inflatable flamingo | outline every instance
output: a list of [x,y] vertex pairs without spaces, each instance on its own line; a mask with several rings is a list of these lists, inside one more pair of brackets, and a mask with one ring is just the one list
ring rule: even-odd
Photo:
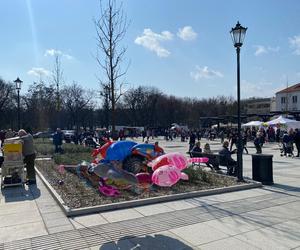
[[180,172],[180,171],[177,167],[170,165],[166,165],[162,166],[156,170],[154,172],[152,176],[152,182],[157,185],[159,186],[166,187],[170,187],[177,183],[180,179],[185,179],[185,180],[189,177],[185,174]]
[[193,163],[191,162],[198,163],[204,163],[208,162],[209,159],[205,157],[201,157],[188,159],[183,154],[174,152],[176,153],[168,153],[160,156],[155,159],[148,164],[152,169],[154,171],[162,166],[169,165],[170,165],[174,166],[180,170],[181,170],[185,169],[188,165],[188,163]]

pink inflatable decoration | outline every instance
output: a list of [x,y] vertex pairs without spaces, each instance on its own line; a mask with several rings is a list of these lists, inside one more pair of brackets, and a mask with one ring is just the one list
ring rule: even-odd
[[64,174],[65,170],[65,166],[63,165],[59,165],[58,167],[58,171],[60,174]]
[[154,171],[160,167],[168,164],[174,166],[178,169],[181,170],[186,168],[188,164],[188,160],[187,159],[183,154],[179,153],[169,153],[162,155],[153,160],[150,164],[149,162],[149,166],[151,166],[153,170]]
[[189,178],[187,174],[182,172],[181,173],[181,179],[186,181],[190,179]]
[[164,165],[166,166],[162,166],[155,170],[153,174],[152,175],[152,182],[157,185],[159,186],[166,187],[170,187],[176,183],[180,180],[182,176],[180,170],[174,166],[170,165]]
[[189,159],[186,158],[183,154],[179,153],[167,153],[156,158],[151,162],[149,164],[150,168],[151,166],[153,170],[154,171],[162,166],[169,165],[170,165],[174,166],[180,170],[182,170],[186,168],[189,162],[190,163],[204,163],[208,162],[209,159],[206,157],[197,157]]

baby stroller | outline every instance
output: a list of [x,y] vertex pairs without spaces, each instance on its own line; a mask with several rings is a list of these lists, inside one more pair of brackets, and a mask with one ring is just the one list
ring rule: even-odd
[[283,142],[282,144],[282,148],[279,150],[281,150],[281,154],[279,155],[284,156],[294,157],[293,150],[293,142],[291,141],[286,143]]

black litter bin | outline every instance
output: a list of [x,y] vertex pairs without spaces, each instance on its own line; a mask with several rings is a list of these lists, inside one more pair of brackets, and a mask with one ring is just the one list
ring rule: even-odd
[[272,161],[273,155],[261,154],[256,154],[252,155],[252,179],[256,181],[258,181],[265,185],[269,185],[273,184],[273,163]]

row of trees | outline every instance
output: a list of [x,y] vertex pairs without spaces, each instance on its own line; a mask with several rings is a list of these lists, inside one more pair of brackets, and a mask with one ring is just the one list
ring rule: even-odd
[[[88,90],[74,81],[71,85],[63,85],[57,93],[57,86],[40,81],[39,83],[33,83],[25,94],[21,95],[20,101],[21,107],[21,125],[25,128],[29,128],[34,131],[45,130],[49,128],[54,129],[57,127],[68,128],[91,127],[106,127],[112,123],[111,107],[104,100],[100,106],[97,91]],[[116,125],[161,127],[169,127],[171,123],[175,122],[189,125],[191,127],[199,127],[199,117],[209,116],[232,115],[236,113],[236,104],[234,99],[230,97],[222,97],[202,99],[181,98],[164,94],[156,88],[140,86],[140,87],[130,89],[125,92],[120,99],[115,108]],[[13,84],[0,79],[0,99],[0,128],[17,128],[17,97]]]

